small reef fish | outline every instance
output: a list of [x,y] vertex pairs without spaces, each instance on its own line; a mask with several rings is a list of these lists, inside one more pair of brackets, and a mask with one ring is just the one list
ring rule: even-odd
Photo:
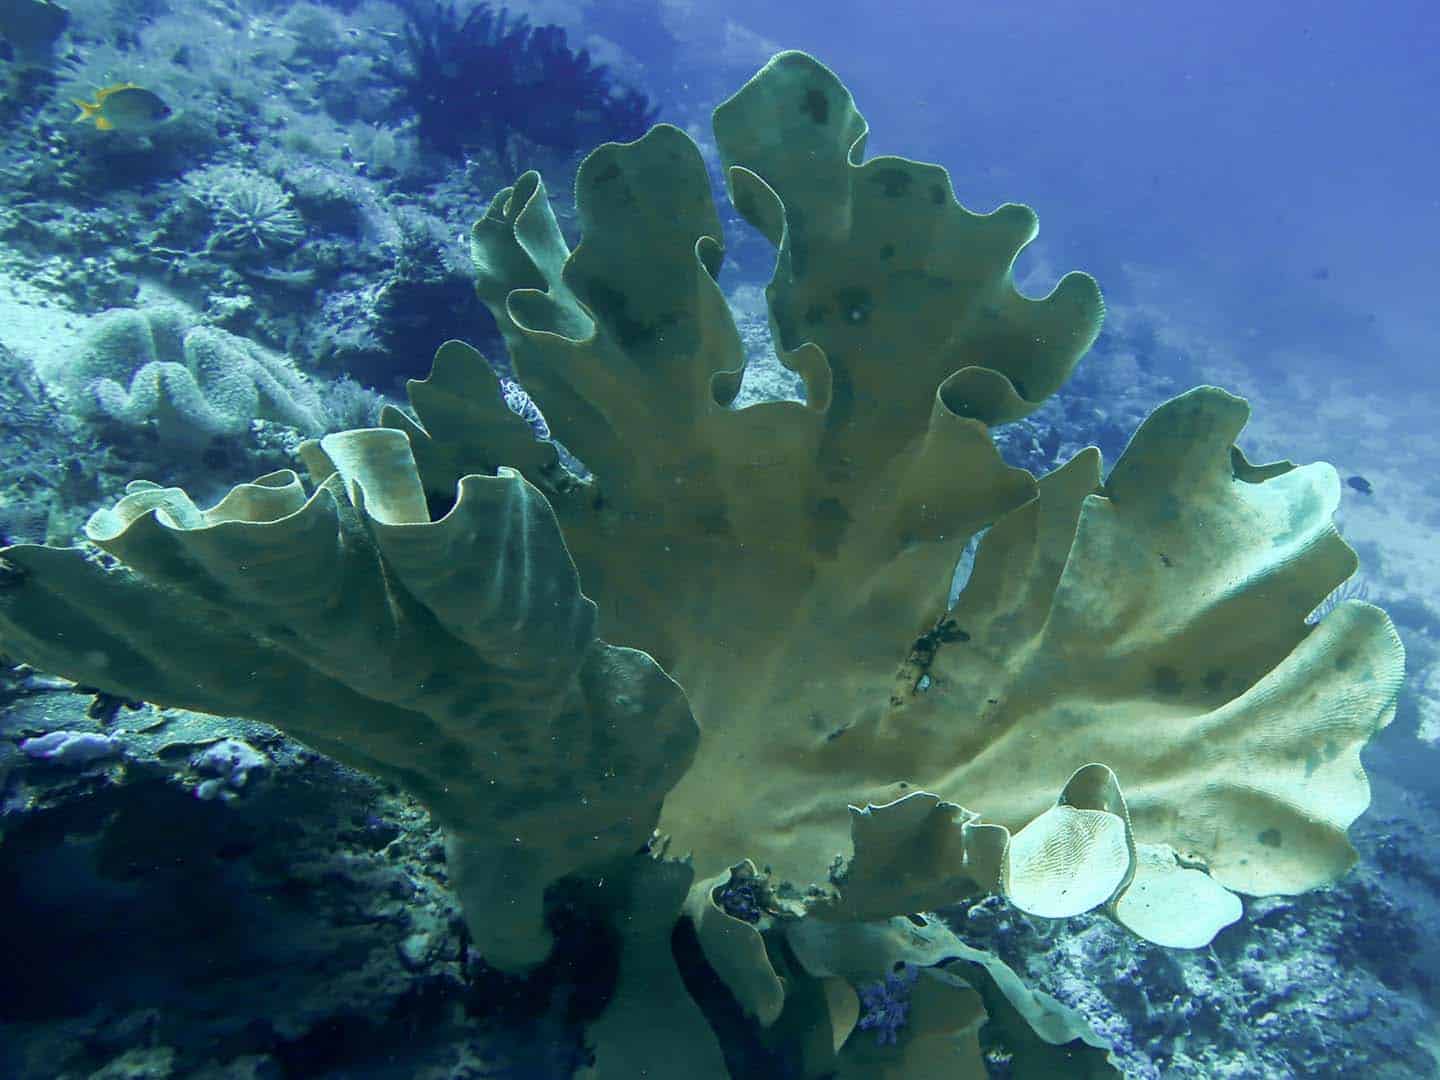
[[1358,475],[1352,475],[1346,479],[1345,483],[1350,487],[1358,492],[1367,495],[1373,494],[1373,488],[1369,481],[1362,476]]
[[110,86],[98,91],[93,102],[73,99],[82,112],[74,119],[76,123],[93,121],[98,130],[143,133],[154,129],[172,115],[172,110],[158,95],[135,84],[123,83]]

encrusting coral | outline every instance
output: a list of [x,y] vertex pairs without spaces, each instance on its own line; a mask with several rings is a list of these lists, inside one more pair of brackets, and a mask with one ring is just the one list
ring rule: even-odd
[[[577,477],[505,402],[500,379],[468,345],[442,346],[429,379],[410,384],[414,416],[388,408],[382,428],[331,435],[302,449],[314,493],[289,471],[265,476],[203,512],[178,490],[142,487],[90,521],[88,537],[122,564],[102,566],[78,551],[19,546],[4,550],[0,638],[7,652],[123,697],[261,719],[413,792],[449,831],[450,874],[480,952],[496,967],[531,971],[550,950],[546,890],[569,875],[610,922],[620,962],[609,1006],[591,1028],[595,1077],[738,1075],[744,1065],[681,980],[672,939],[679,921],[765,1045],[807,1077],[985,1077],[978,1032],[1003,1032],[1017,1076],[1116,1075],[1084,1022],[921,913],[992,890],[1044,917],[1100,908],[1133,931],[1168,946],[1201,946],[1241,910],[1234,892],[1298,892],[1335,879],[1355,857],[1344,831],[1369,802],[1359,749],[1393,714],[1404,654],[1383,611],[1349,600],[1312,627],[1305,618],[1357,561],[1331,525],[1340,483],[1329,465],[1251,464],[1234,445],[1248,408],[1225,391],[1203,386],[1165,404],[1146,421],[1107,477],[1093,448],[1039,480],[999,459],[988,428],[1024,416],[1058,388],[1097,335],[1104,309],[1093,279],[1072,273],[1040,301],[1016,293],[1010,268],[1037,228],[1029,208],[966,212],[941,168],[890,156],[863,161],[866,124],[836,77],[805,54],[783,53],[715,113],[716,136],[733,204],[780,252],[767,296],[780,358],[805,380],[807,400],[731,408],[745,364],[734,324],[717,284],[722,236],[699,148],[673,126],[593,152],[576,178],[583,243],[569,251],[534,173],[496,196],[471,237],[481,296],[495,313],[526,391],[591,474]],[[882,1041],[870,1034],[873,988],[905,963],[908,1000]],[[952,608],[946,594],[957,557],[987,527],[969,582]]]

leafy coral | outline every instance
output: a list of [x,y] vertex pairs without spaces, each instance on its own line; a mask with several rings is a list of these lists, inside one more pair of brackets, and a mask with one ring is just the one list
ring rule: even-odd
[[605,66],[592,63],[587,49],[571,50],[564,30],[554,25],[532,26],[526,17],[513,17],[506,8],[479,2],[462,15],[453,0],[400,0],[407,17],[405,38],[410,66],[402,78],[406,101],[418,116],[421,137],[439,150],[456,155],[474,144],[489,147],[500,161],[508,162],[511,136],[515,134],[537,145],[574,152],[604,139],[635,139],[653,123],[657,112],[642,92],[616,85]]
[[[0,641],[8,651],[118,695],[262,719],[407,788],[448,828],[449,874],[478,947],[496,967],[530,972],[551,950],[550,903],[566,879],[606,909],[618,972],[588,1077],[740,1075],[735,1027],[809,1077],[984,1076],[977,1031],[988,1018],[1014,1042],[1018,1075],[1114,1075],[1086,1025],[918,913],[992,891],[1049,918],[1097,908],[1150,941],[1199,946],[1237,914],[1237,891],[1294,892],[1335,879],[1354,859],[1345,831],[1370,798],[1358,750],[1393,714],[1404,654],[1383,612],[1348,600],[1313,627],[1304,618],[1356,564],[1331,524],[1340,484],[1328,465],[1250,464],[1234,445],[1248,408],[1213,386],[1185,393],[1149,416],[1107,477],[1093,448],[1040,479],[1000,461],[989,428],[1034,412],[1095,341],[1104,307],[1093,279],[1072,273],[1038,301],[1015,291],[1011,268],[1037,227],[1028,207],[975,215],[957,204],[944,170],[895,157],[862,159],[867,126],[839,80],[808,56],[783,53],[715,113],[717,141],[734,205],[779,251],[767,298],[782,360],[806,382],[806,400],[731,408],[745,366],[738,333],[716,282],[722,239],[700,148],[673,126],[592,153],[576,180],[584,244],[570,251],[534,173],[497,195],[471,235],[480,293],[501,326],[525,390],[591,471],[580,477],[506,403],[500,378],[474,349],[451,341],[411,392],[414,415],[387,408],[380,429],[335,434],[301,448],[313,491],[294,473],[271,473],[203,512],[182,492],[141,485],[86,530],[120,565],[97,564],[78,551],[12,546],[0,565]],[[919,971],[893,1042],[856,1036],[875,980],[900,962]],[[677,921],[741,1017],[726,1027],[675,970]],[[968,585],[952,604],[947,591],[957,557],[987,526]],[[657,824],[691,859],[668,860],[664,841],[644,845]]]

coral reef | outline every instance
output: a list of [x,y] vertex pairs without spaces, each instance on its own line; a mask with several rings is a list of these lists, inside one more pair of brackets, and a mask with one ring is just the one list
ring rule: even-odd
[[[234,482],[284,467],[317,414],[333,429],[401,426],[416,441],[432,517],[452,505],[455,471],[511,463],[568,514],[565,491],[600,502],[598,533],[645,560],[644,521],[669,525],[691,505],[635,505],[629,472],[670,469],[679,490],[703,488],[705,476],[641,452],[619,469],[587,437],[587,407],[624,422],[662,362],[635,344],[653,312],[622,289],[608,293],[579,272],[509,281],[491,265],[488,291],[516,351],[518,371],[475,292],[466,235],[486,197],[527,167],[544,170],[550,191],[506,187],[488,242],[505,228],[548,275],[578,243],[573,152],[597,140],[639,136],[653,109],[625,85],[644,86],[692,134],[733,77],[722,33],[681,28],[673,3],[571,6],[569,38],[491,5],[306,0],[64,0],[0,4],[0,79],[0,410],[8,420],[0,490],[0,542],[73,543],[94,511],[120,501],[132,476],[186,489],[200,507],[219,502]],[[825,1011],[884,985],[894,948],[850,971],[809,949],[803,971],[783,970],[801,938],[787,929],[806,902],[757,871],[708,865],[688,896],[672,859],[557,882],[544,905],[553,954],[527,978],[503,974],[477,955],[450,890],[442,840],[428,810],[258,724],[212,720],[50,678],[0,655],[0,876],[7,880],[4,953],[34,976],[0,991],[4,1076],[346,1074],[568,1076],[577,1068],[621,1069],[635,1029],[662,1006],[697,1049],[720,1037],[730,1072],[765,1076],[797,1071],[793,1021],[824,987]],[[1135,1077],[1429,1075],[1423,1002],[1440,970],[1426,943],[1438,889],[1416,821],[1433,819],[1433,805],[1391,806],[1351,830],[1364,862],[1331,889],[1257,902],[1202,950],[1178,953],[1137,938],[1105,914],[1038,920],[997,893],[942,909],[948,925],[1060,1002],[1078,1009]],[[1244,435],[1246,452],[1328,458],[1378,481],[1374,500],[1342,490],[1343,529],[1365,561],[1364,596],[1339,588],[1305,618],[1318,642],[1367,599],[1386,608],[1405,640],[1412,676],[1396,720],[1366,752],[1369,775],[1430,787],[1440,729],[1440,625],[1422,572],[1424,529],[1397,528],[1374,511],[1402,505],[1423,524],[1426,442],[1392,437],[1429,419],[1306,397],[1300,383],[1257,385],[1225,327],[1200,334],[1186,307],[1113,305],[1087,360],[1026,415],[988,427],[1002,462],[1041,477],[1095,446],[1112,463],[1150,413],[1193,381],[1245,386],[1257,416]],[[825,324],[833,312],[886,318],[838,289],[807,306],[783,296],[775,326],[763,284],[775,260],[762,198],[744,214],[721,207],[726,291],[745,365],[731,410],[787,402],[842,417],[868,394],[933,402],[933,385],[910,386],[902,368],[856,389],[851,347]],[[196,345],[246,370],[256,349],[314,390],[296,424],[242,422],[253,384],[217,413],[185,355],[184,334],[197,329]],[[529,330],[580,340],[581,317],[620,339],[625,383],[577,402],[547,387]],[[162,97],[176,115],[145,135],[73,125],[71,98],[131,79]],[[895,1052],[931,1037],[927,1001],[973,1019],[972,999],[936,977],[961,964],[955,944],[943,967],[911,955],[917,1010],[892,1045],[857,1027],[846,1053]],[[955,653],[987,643],[924,620],[906,629],[896,665],[922,693],[952,693]],[[988,1017],[977,1036],[990,1075],[1027,1075],[1002,995],[970,965]],[[424,428],[384,407],[452,335],[479,345],[499,377],[473,434],[479,357],[454,345],[413,398]],[[416,84],[417,64],[473,54],[492,64],[465,77],[494,98],[456,106]],[[672,635],[659,658],[695,697],[708,730],[728,699],[703,677],[708,655]],[[640,602],[590,555],[581,575],[607,643]],[[87,373],[95,327],[126,320],[156,323],[114,367]],[[791,369],[797,326],[819,334],[838,380],[825,388]],[[734,683],[827,677],[789,654],[750,660]],[[1156,725],[1188,705],[1183,664],[1157,664]],[[945,608],[978,601],[990,581],[972,539]],[[859,619],[882,623],[892,596],[860,568],[832,588],[869,597]],[[843,745],[851,700],[815,700],[802,721]],[[825,235],[825,206],[794,180],[786,197]],[[853,903],[885,895],[844,861],[835,868]],[[711,802],[723,808],[767,795],[743,777]],[[724,160],[701,139],[713,184],[754,159]],[[745,563],[713,588],[767,591]],[[687,322],[654,318],[657,334],[688,349]],[[843,534],[845,495],[813,504]],[[189,402],[190,420],[159,430],[172,396]],[[1121,770],[1136,819],[1155,802]],[[813,785],[817,807],[847,799],[825,780]],[[991,816],[996,802],[969,789],[952,794]],[[803,278],[807,230],[789,222]],[[901,249],[947,242],[917,229]],[[787,1000],[765,969],[769,960],[796,994]],[[565,540],[583,548],[587,528],[568,521]],[[156,339],[179,370],[154,368]],[[916,801],[859,820],[882,825]],[[1001,529],[986,559],[1016,541]],[[468,41],[442,38],[471,20]],[[891,348],[878,333],[858,351]],[[171,335],[160,306],[180,311]]]
[[[579,1049],[577,1031],[515,1002],[515,988],[470,964],[445,879],[442,845],[426,813],[377,782],[335,765],[265,727],[145,708],[110,726],[86,716],[86,696],[74,687],[6,672],[0,680],[10,707],[0,721],[0,771],[7,776],[1,946],[9,963],[28,974],[0,984],[0,1074],[12,1078],[90,1076],[313,1075],[384,1059],[395,1076],[565,1077]],[[42,753],[33,732],[56,727],[71,747],[92,746],[96,753]],[[243,761],[266,758],[264,782],[252,767],[244,784],[229,764],[241,744]]]
[[[1356,858],[1345,831],[1370,801],[1359,751],[1394,713],[1404,653],[1383,611],[1349,599],[1313,626],[1305,618],[1356,566],[1332,525],[1339,479],[1328,465],[1254,464],[1235,446],[1249,409],[1214,386],[1188,391],[1148,415],[1107,477],[1091,447],[1040,479],[1001,460],[990,429],[1034,415],[1096,339],[1105,308],[1093,279],[1075,272],[1038,301],[1015,291],[1011,269],[1037,224],[1021,205],[977,216],[957,204],[942,169],[898,158],[862,159],[867,124],[835,76],[804,54],[782,53],[715,113],[716,138],[734,206],[779,250],[767,298],[779,359],[804,382],[804,398],[735,409],[745,351],[715,278],[723,252],[704,162],[694,142],[673,126],[593,152],[576,178],[583,244],[571,251],[535,173],[499,193],[471,234],[479,290],[505,337],[519,382],[588,469],[578,475],[507,401],[500,375],[460,341],[440,347],[430,377],[409,387],[413,413],[384,408],[381,429],[343,431],[299,448],[310,482],[274,471],[203,511],[181,490],[140,483],[85,529],[112,562],[75,550],[12,545],[0,560],[0,638],[8,652],[113,696],[270,723],[414,796],[445,829],[446,875],[483,961],[518,978],[568,962],[563,910],[595,929],[585,958],[606,957],[604,1004],[585,1015],[591,1077],[754,1075],[756,1059],[815,1078],[977,1074],[1003,1059],[1017,1076],[1117,1075],[1119,1052],[1062,999],[1027,988],[1000,957],[965,944],[927,911],[994,893],[1028,914],[1061,919],[1096,910],[1140,938],[1174,948],[1202,948],[1241,914],[1237,893],[1296,893],[1336,880]],[[954,562],[984,530],[968,582],[947,602]],[[874,990],[903,969],[908,997]]]

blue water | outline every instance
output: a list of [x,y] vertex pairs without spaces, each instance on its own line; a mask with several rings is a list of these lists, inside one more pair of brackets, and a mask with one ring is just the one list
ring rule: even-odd
[[[1378,388],[1436,388],[1435,342],[1440,336],[1440,260],[1433,257],[1440,239],[1439,18],[1422,0],[1397,0],[1375,7],[1344,3],[1134,3],[944,4],[902,0],[881,10],[867,3],[786,4],[741,0],[673,19],[682,53],[721,68],[726,88],[772,44],[807,49],[843,74],[872,125],[871,151],[938,161],[951,170],[961,202],[977,210],[1019,200],[1039,209],[1042,231],[1037,250],[1057,268],[1086,267],[1118,298],[1193,304],[1242,332],[1258,364],[1286,345],[1317,346],[1318,362],[1348,375],[1363,364]],[[626,46],[642,57],[665,52],[666,42],[640,40],[634,19],[623,22]],[[622,22],[602,9],[632,6],[596,4],[585,15],[600,34]],[[706,91],[717,85],[714,71],[696,71],[693,79]],[[1160,272],[1164,281],[1147,287],[1143,272]]]

